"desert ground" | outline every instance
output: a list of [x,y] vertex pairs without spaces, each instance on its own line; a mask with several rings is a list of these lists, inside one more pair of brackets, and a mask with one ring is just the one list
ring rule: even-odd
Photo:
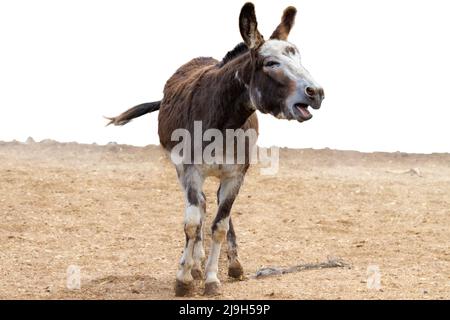
[[[261,164],[250,169],[232,212],[233,219],[238,239],[240,259],[246,276],[241,282],[227,278],[226,244],[223,248],[220,264],[222,292],[218,299],[450,299],[450,154],[361,153],[350,151],[280,149],[280,168],[278,174],[270,176],[260,175]],[[111,143],[105,146],[59,143],[49,140],[37,143],[31,140],[26,143],[0,142],[0,299],[175,299],[173,288],[177,266],[184,244],[183,222],[184,199],[173,168],[159,146],[135,147]],[[257,279],[252,276],[263,266],[282,267],[326,261],[328,257],[340,257],[349,267],[311,270]],[[215,215],[217,181],[212,178],[206,182],[208,226]],[[81,267],[81,289],[69,290],[66,285],[66,271],[71,264]],[[381,288],[367,288],[369,265],[378,267],[381,280]],[[193,298],[202,299],[203,282],[198,282]],[[209,248],[209,228],[205,228],[207,253]]]

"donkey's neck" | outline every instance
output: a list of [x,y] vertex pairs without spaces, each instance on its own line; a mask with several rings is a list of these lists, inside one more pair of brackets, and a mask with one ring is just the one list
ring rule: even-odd
[[214,118],[216,123],[211,123],[211,126],[220,130],[227,129],[236,129],[242,127],[246,121],[256,109],[250,98],[249,89],[249,82],[251,71],[251,66],[250,55],[247,53],[241,56],[236,58],[224,65],[216,71],[216,87],[214,99],[218,117]]

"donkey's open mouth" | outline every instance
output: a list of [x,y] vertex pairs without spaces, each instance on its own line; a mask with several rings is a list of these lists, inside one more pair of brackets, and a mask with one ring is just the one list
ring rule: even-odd
[[308,109],[309,105],[301,103],[297,103],[294,105],[294,109],[297,111],[298,115],[298,119],[297,120],[301,122],[306,121],[312,118],[313,116]]

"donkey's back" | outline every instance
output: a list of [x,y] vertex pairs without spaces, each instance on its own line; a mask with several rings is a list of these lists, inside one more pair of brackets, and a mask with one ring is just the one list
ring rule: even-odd
[[180,67],[167,81],[164,87],[164,96],[161,102],[160,110],[158,118],[158,131],[161,145],[166,149],[170,151],[176,142],[172,141],[171,136],[172,132],[177,129],[184,129],[189,130],[189,126],[191,119],[200,120],[201,113],[198,112],[198,106],[194,106],[193,102],[195,95],[202,91],[202,79],[205,73],[209,72],[217,63],[216,59],[205,57],[199,57],[191,60]]

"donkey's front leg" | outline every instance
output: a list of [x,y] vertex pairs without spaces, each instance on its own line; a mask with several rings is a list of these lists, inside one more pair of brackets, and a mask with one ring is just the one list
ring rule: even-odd
[[218,263],[220,254],[221,246],[226,237],[227,233],[229,229],[231,208],[238,193],[243,180],[243,175],[238,175],[240,176],[222,179],[218,195],[219,205],[217,214],[212,225],[212,239],[211,248],[206,267],[205,295],[215,295],[219,293],[220,282],[217,276],[218,270]]
[[228,249],[227,256],[229,265],[228,266],[228,275],[233,278],[238,279],[242,279],[244,273],[241,265],[238,259],[237,243],[234,228],[232,222],[231,216],[230,215],[229,225],[229,229],[227,233],[227,237]]
[[175,294],[178,296],[184,296],[189,294],[193,287],[193,276],[196,278],[201,277],[201,262],[204,257],[204,253],[202,239],[202,225],[204,220],[205,210],[205,198],[201,190],[204,179],[199,172],[188,168],[189,169],[180,174],[180,179],[186,195],[186,205],[184,223],[184,230],[186,238],[186,243],[183,254],[180,261],[175,288]]
[[193,256],[194,264],[191,270],[191,274],[195,280],[199,280],[203,279],[202,266],[205,260],[205,254],[203,242],[203,228],[206,210],[206,199],[205,194],[201,191],[201,196],[200,203],[202,216],[200,228],[199,232],[196,233],[195,244],[194,243]]

